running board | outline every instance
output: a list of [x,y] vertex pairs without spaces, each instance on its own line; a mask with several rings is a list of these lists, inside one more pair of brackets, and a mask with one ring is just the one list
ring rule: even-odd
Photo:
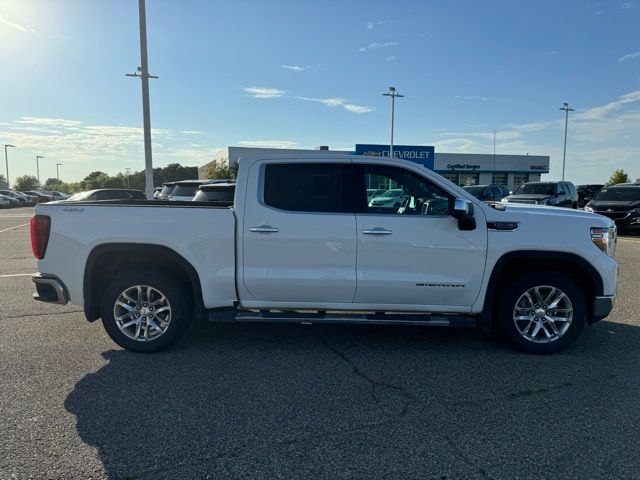
[[439,315],[392,313],[354,313],[326,312],[270,311],[266,310],[256,311],[237,311],[234,316],[229,312],[209,311],[209,320],[217,322],[258,322],[318,324],[322,323],[341,324],[366,324],[389,325],[408,325],[454,327],[473,327],[477,325],[477,317],[461,315]]

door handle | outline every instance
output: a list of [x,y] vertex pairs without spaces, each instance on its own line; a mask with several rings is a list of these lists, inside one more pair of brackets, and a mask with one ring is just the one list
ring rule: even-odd
[[362,233],[368,235],[388,235],[393,233],[391,232],[393,231],[379,227],[372,229],[368,229],[362,230]]
[[254,227],[250,227],[250,232],[261,233],[275,233],[280,232],[278,228],[267,225],[262,225],[260,226]]

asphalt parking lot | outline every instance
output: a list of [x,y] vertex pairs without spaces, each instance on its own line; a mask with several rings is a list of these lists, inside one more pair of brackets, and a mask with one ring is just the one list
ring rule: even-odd
[[0,479],[49,478],[170,479],[193,478],[417,478],[425,479],[490,478],[640,478],[640,297],[640,237],[620,239],[617,256],[621,265],[618,303],[609,319],[585,330],[574,347],[554,356],[529,356],[510,351],[497,340],[478,331],[395,327],[196,324],[173,350],[153,355],[132,354],[112,344],[99,323],[87,323],[79,307],[47,305],[33,301],[30,274],[35,271],[26,225],[34,209],[0,210]]

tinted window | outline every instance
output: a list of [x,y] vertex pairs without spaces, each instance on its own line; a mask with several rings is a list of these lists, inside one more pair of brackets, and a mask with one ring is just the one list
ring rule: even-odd
[[537,194],[552,195],[556,193],[556,184],[550,183],[528,183],[519,186],[514,192],[514,194]]
[[139,191],[128,191],[127,194],[133,199],[146,199],[146,195],[143,192]]
[[640,200],[640,186],[638,187],[613,187],[601,189],[594,199],[596,201],[623,201],[627,202]]
[[196,194],[199,184],[189,183],[191,184],[176,184],[175,188],[172,190],[171,195],[174,197],[178,196],[181,197],[192,197]]
[[269,206],[288,211],[342,213],[355,211],[352,193],[354,189],[351,166],[342,164],[270,164],[265,166],[264,185],[264,203]]
[[468,187],[464,187],[464,189],[472,195],[478,197],[485,195],[485,187],[483,186],[472,186]]
[[373,181],[382,183],[388,186],[387,192],[393,192],[393,195],[383,195],[373,198],[366,203],[365,213],[408,215],[448,215],[452,197],[441,188],[419,175],[399,167],[368,165],[364,165],[365,185],[369,184]]
[[232,204],[234,200],[235,187],[222,187],[220,188],[210,188],[199,190],[194,197],[192,201],[211,202],[227,202]]

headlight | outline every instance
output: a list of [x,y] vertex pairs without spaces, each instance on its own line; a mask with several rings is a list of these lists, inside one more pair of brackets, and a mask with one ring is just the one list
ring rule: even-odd
[[611,257],[613,257],[615,252],[617,240],[617,231],[615,225],[608,228],[596,227],[591,227],[591,237],[592,241],[598,248]]
[[591,206],[587,205],[584,208],[584,210],[588,212],[592,212],[593,214],[594,210]]

